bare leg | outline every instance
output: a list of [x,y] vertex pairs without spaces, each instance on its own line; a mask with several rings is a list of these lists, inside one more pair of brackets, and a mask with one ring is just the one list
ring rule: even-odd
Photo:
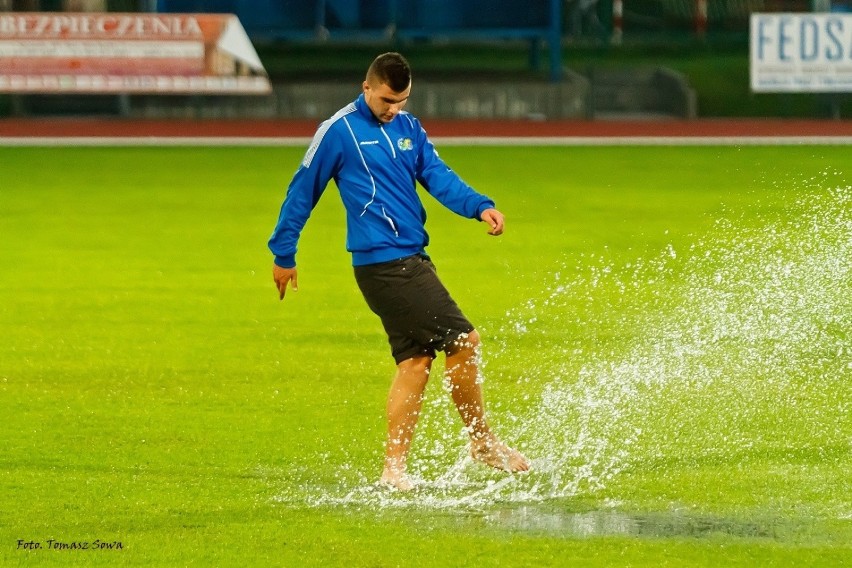
[[506,445],[493,434],[486,421],[482,391],[479,379],[479,334],[474,330],[469,334],[460,337],[446,352],[446,374],[450,384],[452,398],[470,435],[471,441],[471,457],[492,467],[511,472],[528,471],[529,463],[522,454]]
[[388,438],[386,444],[385,462],[381,482],[403,491],[408,491],[413,487],[406,475],[406,461],[422,406],[423,396],[431,368],[432,357],[422,356],[409,359],[399,364],[388,396],[387,407]]

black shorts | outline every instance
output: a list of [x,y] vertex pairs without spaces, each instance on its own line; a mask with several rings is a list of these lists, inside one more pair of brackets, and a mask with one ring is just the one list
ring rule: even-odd
[[428,258],[422,255],[415,255],[389,262],[354,267],[356,280],[370,309],[380,317],[397,364],[415,356],[424,355],[434,358],[437,351],[442,351],[460,336],[474,330],[474,326],[468,321],[438,278],[434,265]]

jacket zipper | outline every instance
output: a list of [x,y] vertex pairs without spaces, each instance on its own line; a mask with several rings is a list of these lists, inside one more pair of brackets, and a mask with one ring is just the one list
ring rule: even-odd
[[385,131],[383,127],[383,126],[380,125],[380,129],[382,132],[388,143],[392,153],[393,158],[396,159],[396,154],[395,149],[391,140]]
[[395,237],[399,237],[399,234],[395,224],[392,218],[388,215],[383,206],[381,207],[382,211],[382,214],[389,224],[394,233]]
[[[344,118],[346,124],[354,141],[363,165],[371,181],[373,191],[370,200],[365,204],[360,216],[364,216],[370,205],[374,203],[377,189],[375,181],[358,144],[357,138],[354,133],[351,126],[348,121]],[[391,217],[387,213],[383,205],[381,207],[382,215],[388,223],[395,236],[399,238],[399,233],[395,223]],[[380,124],[380,128],[391,149],[393,158],[396,159],[396,153],[392,143],[389,137]]]
[[[388,222],[396,237],[400,237],[396,226],[392,218],[388,215],[383,206],[382,207],[382,213],[385,218]],[[396,154],[395,149],[391,140],[382,126],[380,124],[380,129],[382,133],[386,139],[391,150],[393,159],[396,159]]]

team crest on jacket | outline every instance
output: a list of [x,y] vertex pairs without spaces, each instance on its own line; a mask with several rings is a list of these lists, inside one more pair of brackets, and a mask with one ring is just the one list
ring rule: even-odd
[[413,150],[413,141],[408,137],[398,139],[397,143],[398,147],[401,151],[408,151]]

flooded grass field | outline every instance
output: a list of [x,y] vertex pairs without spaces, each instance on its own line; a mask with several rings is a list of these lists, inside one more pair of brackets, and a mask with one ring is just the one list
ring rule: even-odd
[[[501,435],[531,458],[531,472],[507,477],[467,458],[466,437],[435,365],[411,457],[414,492],[391,492],[377,486],[384,432],[384,399],[393,368],[381,329],[357,293],[343,244],[342,210],[331,186],[302,235],[299,292],[278,303],[265,244],[299,150],[284,148],[0,148],[11,181],[2,188],[0,300],[0,410],[7,419],[0,429],[0,558],[3,564],[194,564],[428,566],[581,563],[585,565],[839,565],[852,559],[852,335],[852,195],[845,147],[758,147],[448,148],[441,154],[470,183],[495,198],[508,220],[506,236],[493,240],[478,224],[452,216],[426,197],[433,256],[443,280],[484,337],[483,378],[491,419]],[[50,550],[49,542],[96,542],[123,544],[93,553]]]

